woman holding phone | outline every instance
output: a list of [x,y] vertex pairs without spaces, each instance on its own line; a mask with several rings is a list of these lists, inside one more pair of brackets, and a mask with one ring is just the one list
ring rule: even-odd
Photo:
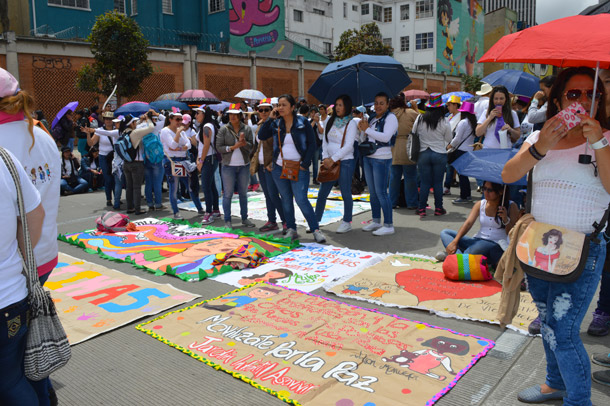
[[[501,135],[500,131],[507,131],[507,135],[511,138],[508,144],[508,148],[521,137],[520,123],[516,112],[512,109],[510,95],[505,86],[497,86],[493,88],[490,97],[490,102],[487,111],[481,114],[478,118],[478,124],[476,130],[476,137],[483,137],[483,148],[502,148],[504,143],[501,139]],[[498,123],[505,123],[499,126]]]

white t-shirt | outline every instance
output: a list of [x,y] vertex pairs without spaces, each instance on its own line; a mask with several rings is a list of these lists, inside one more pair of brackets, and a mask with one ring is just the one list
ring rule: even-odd
[[482,97],[477,100],[477,101],[474,106],[474,111],[475,117],[479,118],[482,113],[487,111],[489,104],[489,97]]
[[[215,128],[212,123],[208,123],[204,125],[204,127],[209,129],[211,133],[211,139],[209,148],[206,157],[210,156],[214,154],[215,136]],[[201,155],[203,151],[204,146],[203,142],[200,141],[198,137],[197,136],[198,146],[198,157],[201,157]]]
[[191,145],[189,140],[183,131],[181,133],[177,143],[174,140],[176,134],[168,127],[166,127],[161,130],[160,135],[161,142],[163,146],[165,154],[170,157],[178,157],[182,158],[187,156],[187,150],[174,151],[168,148],[181,148],[185,146],[189,147]]
[[461,120],[461,114],[462,113],[458,112],[457,113],[453,115],[449,115],[447,118],[447,120],[450,125],[450,127],[452,132],[455,131],[458,124]]
[[99,154],[105,156],[109,154],[113,151],[113,145],[119,137],[119,133],[118,129],[110,130],[106,130],[103,128],[96,128],[95,134],[99,135]]
[[[377,116],[369,120],[369,128],[366,129],[365,134],[370,140],[374,142],[377,141],[381,143],[389,143],[392,137],[398,131],[398,121],[396,117],[393,113],[389,113],[386,119],[383,132],[377,132],[375,129],[375,125],[378,120]],[[379,147],[376,152],[368,156],[368,158],[383,159],[392,159],[391,145],[386,147]]]
[[[501,225],[496,221],[495,216],[491,216],[491,217],[486,214],[486,199],[482,199],[481,201],[479,217],[480,225],[480,230],[474,237],[480,238],[492,241],[498,243],[502,240],[506,240],[507,236],[506,229],[501,227]],[[509,205],[510,208],[510,202]]]
[[[0,211],[3,215],[3,229],[0,235],[0,246],[4,248],[0,252],[0,308],[4,308],[25,298],[28,294],[26,280],[22,273],[23,265],[18,249],[18,245],[16,236],[17,230],[17,217],[19,213],[17,202],[17,194],[14,182],[3,160],[0,158],[0,196]],[[40,196],[24,170],[22,164],[10,153],[17,168],[23,194],[25,211],[28,213],[35,209],[40,203]],[[43,231],[41,242],[45,236]],[[56,239],[56,233],[52,236]]]
[[314,129],[319,139],[322,140],[324,136],[327,124],[330,118],[330,115],[327,115],[325,119],[320,121],[323,131],[320,133],[317,128],[317,126],[315,126],[315,129]]
[[[483,148],[500,148],[500,142],[495,135],[495,131],[497,119],[494,119],[488,126],[486,130],[485,137],[483,143]],[[513,110],[511,110],[511,114],[514,122],[512,128],[520,128],[520,124],[517,113]],[[478,117],[478,124],[483,123],[487,118],[487,111],[485,111]],[[512,144],[512,141],[508,141],[509,145]],[[510,137],[510,133],[506,136]]]
[[458,123],[455,131],[456,135],[451,142],[451,146],[459,150],[464,151],[472,151],[476,129],[471,128],[470,122],[466,118]]
[[35,143],[30,152],[32,140],[25,121],[19,121],[0,125],[0,145],[14,154],[21,163],[31,182],[39,192],[45,212],[41,238],[34,250],[37,266],[40,267],[56,258],[58,254],[57,229],[57,218],[60,196],[61,166],[61,156],[53,139],[43,130],[34,125],[33,129]]
[[278,159],[277,157],[276,163],[281,166],[283,162],[282,155],[284,159],[289,160],[296,161],[300,161],[301,157],[294,143],[291,133],[287,133],[282,144],[282,153],[278,154]]
[[354,159],[354,142],[358,134],[357,124],[352,118],[347,126],[347,130],[345,133],[345,139],[343,147],[341,148],[345,127],[337,128],[334,124],[328,133],[328,143],[326,135],[323,138],[323,159],[330,158],[335,162],[342,160]]

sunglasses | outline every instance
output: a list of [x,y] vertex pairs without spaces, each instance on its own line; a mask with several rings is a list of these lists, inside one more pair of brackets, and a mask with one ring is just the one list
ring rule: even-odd
[[[566,91],[564,94],[567,100],[574,101],[579,100],[581,97],[583,93],[585,93],[589,101],[591,101],[593,97],[594,91],[593,93],[593,89],[584,90],[578,89],[573,89]],[[595,98],[598,100],[600,99],[602,95],[601,91],[598,90],[595,94]]]
[[272,111],[270,110],[272,109],[265,108],[263,109],[258,109],[259,112],[264,113]]
[[493,188],[489,188],[484,186],[482,188],[481,186],[481,191],[484,192],[488,192],[493,193],[491,192],[496,192]]

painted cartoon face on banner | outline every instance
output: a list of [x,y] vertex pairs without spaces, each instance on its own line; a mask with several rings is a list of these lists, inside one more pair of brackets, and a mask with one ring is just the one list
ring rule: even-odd
[[229,12],[231,43],[231,47],[240,52],[246,53],[252,49],[258,52],[273,48],[279,40],[283,40],[285,36],[284,29],[284,0],[230,0],[231,8]]
[[483,23],[484,15],[481,2],[476,0],[466,0],[462,1],[452,0],[439,0],[437,11],[437,71],[456,75],[463,73],[470,75],[482,75],[483,67],[475,62],[483,55],[483,38],[484,30]]

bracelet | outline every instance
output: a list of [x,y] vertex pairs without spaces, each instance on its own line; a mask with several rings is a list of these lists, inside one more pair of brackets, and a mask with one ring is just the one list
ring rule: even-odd
[[529,148],[528,150],[531,155],[537,160],[539,161],[543,159],[546,155],[546,154],[544,155],[540,154],[535,147],[533,143]]
[[510,217],[507,216],[507,219],[506,224],[502,219],[502,224],[505,226],[509,224],[511,220]]

